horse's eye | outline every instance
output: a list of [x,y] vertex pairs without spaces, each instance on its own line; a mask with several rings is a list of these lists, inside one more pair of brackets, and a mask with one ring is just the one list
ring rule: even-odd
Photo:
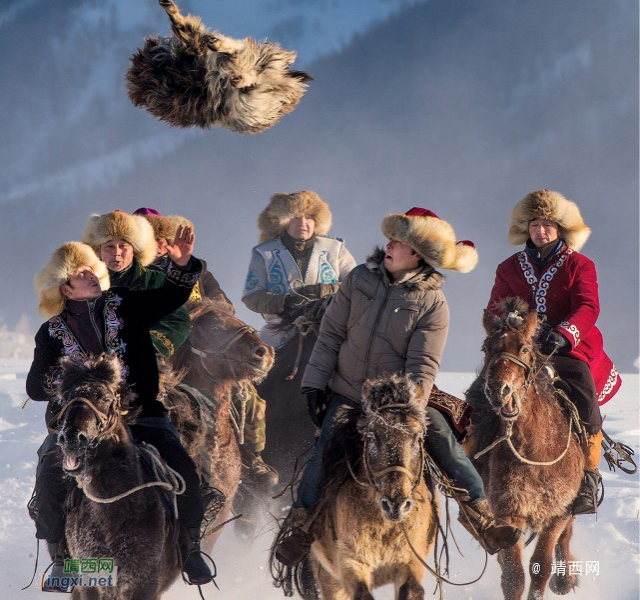
[[531,352],[531,348],[526,346],[522,348],[520,352],[522,353],[520,354],[527,354]]

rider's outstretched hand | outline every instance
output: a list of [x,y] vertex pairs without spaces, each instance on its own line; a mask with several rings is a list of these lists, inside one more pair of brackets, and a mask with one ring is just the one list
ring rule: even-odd
[[173,244],[167,244],[166,246],[167,252],[171,260],[177,265],[181,267],[187,266],[192,255],[195,239],[195,235],[192,227],[180,225],[177,230]]

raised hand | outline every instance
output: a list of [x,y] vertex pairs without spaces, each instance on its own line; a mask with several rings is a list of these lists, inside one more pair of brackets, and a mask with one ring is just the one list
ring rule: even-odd
[[187,266],[192,255],[195,239],[195,235],[192,227],[180,225],[177,230],[173,244],[167,244],[166,246],[167,252],[171,260],[177,265],[182,267]]

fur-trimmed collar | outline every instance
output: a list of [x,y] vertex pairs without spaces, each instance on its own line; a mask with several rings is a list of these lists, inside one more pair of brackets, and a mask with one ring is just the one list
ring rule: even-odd
[[[445,276],[429,266],[426,265],[416,271],[415,274],[405,280],[398,282],[400,284],[410,288],[420,288],[430,290],[437,290],[443,287],[446,280]],[[385,250],[381,247],[375,247],[371,255],[366,258],[365,263],[367,269],[373,273],[377,273],[388,283],[393,283],[384,265]]]

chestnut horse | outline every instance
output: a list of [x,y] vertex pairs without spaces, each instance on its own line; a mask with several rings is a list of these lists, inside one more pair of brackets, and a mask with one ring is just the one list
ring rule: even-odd
[[[437,529],[437,500],[425,484],[423,473],[424,461],[423,444],[427,429],[426,404],[420,390],[408,377],[395,374],[364,382],[362,407],[345,409],[337,418],[334,433],[324,456],[325,472],[331,473],[311,531],[315,539],[305,568],[314,575],[323,600],[373,600],[372,589],[388,584],[395,584],[396,600],[421,600],[425,597],[422,582],[425,571],[424,560],[433,545]],[[307,583],[297,587],[306,599],[317,598],[317,589]]]
[[158,472],[143,468],[142,455],[162,471],[162,464],[135,445],[125,419],[134,419],[135,415],[128,413],[129,393],[124,387],[118,358],[104,355],[93,362],[82,363],[66,357],[60,360],[61,373],[56,398],[61,407],[58,417],[58,444],[62,450],[64,471],[78,482],[68,502],[70,508],[66,521],[66,538],[71,558],[112,558],[117,570],[117,587],[74,587],[72,594],[74,600],[125,598],[140,600],[157,600],[180,573],[180,563],[174,539],[177,524],[166,507],[160,488],[180,490],[179,480],[172,475],[166,480],[158,477]]
[[[559,404],[558,391],[554,388],[552,372],[536,348],[535,336],[538,326],[537,312],[531,310],[526,302],[517,298],[507,298],[499,305],[497,317],[485,310],[483,323],[487,336],[483,346],[485,358],[481,373],[467,392],[467,401],[474,406],[466,446],[483,480],[489,503],[495,515],[516,527],[536,533],[538,540],[530,562],[531,579],[528,600],[542,600],[548,583],[554,594],[566,594],[577,586],[577,576],[569,568],[553,570],[554,563],[568,565],[574,558],[570,550],[573,521],[571,507],[580,487],[583,475],[584,455],[577,436],[580,426],[571,403]],[[519,600],[524,593],[525,573],[523,566],[523,538],[512,547],[499,553],[498,559],[502,569],[501,583],[505,600]]]
[[[242,382],[257,381],[266,376],[274,361],[273,349],[262,341],[256,331],[235,316],[233,307],[224,301],[207,298],[187,306],[191,320],[191,331],[187,340],[176,352],[171,361],[175,374],[164,381],[166,395],[163,400],[170,411],[170,418],[180,433],[181,439],[201,474],[226,497],[225,506],[213,523],[204,524],[210,534],[211,529],[228,518],[241,476],[241,458],[236,427],[243,427],[232,416],[232,399]],[[208,538],[210,547],[220,533],[217,529],[217,534]],[[182,380],[176,387],[176,379]]]

